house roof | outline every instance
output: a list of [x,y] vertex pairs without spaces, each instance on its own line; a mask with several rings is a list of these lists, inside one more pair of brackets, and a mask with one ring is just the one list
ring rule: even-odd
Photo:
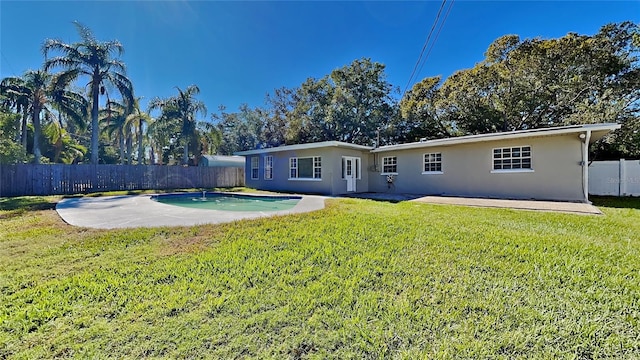
[[440,146],[450,146],[460,144],[516,139],[525,138],[591,132],[590,143],[597,141],[609,132],[620,128],[621,125],[613,123],[573,125],[566,126],[515,131],[464,136],[400,144],[383,146],[378,148],[336,141],[329,141],[291,145],[286,145],[277,147],[243,151],[234,153],[234,155],[251,155],[286,151],[334,147],[370,151],[375,153],[380,152]]
[[590,143],[597,141],[609,132],[620,128],[621,125],[613,123],[604,123],[600,124],[596,124],[574,125],[557,127],[526,130],[465,136],[456,137],[393,145],[383,146],[372,150],[371,152],[380,152],[409,149],[440,146],[450,146],[460,144],[514,139],[535,137],[559,135],[574,133],[578,133],[591,132]]
[[209,160],[225,160],[240,161],[244,161],[244,158],[240,156],[232,155],[234,156],[228,155],[202,155],[200,156]]
[[348,148],[348,149],[363,150],[369,151],[373,149],[373,147],[354,144],[347,143],[338,141],[325,141],[323,142],[319,142],[302,144],[290,145],[286,145],[277,147],[252,150],[236,152],[235,155],[253,155],[257,154],[287,151],[309,149],[333,147]]

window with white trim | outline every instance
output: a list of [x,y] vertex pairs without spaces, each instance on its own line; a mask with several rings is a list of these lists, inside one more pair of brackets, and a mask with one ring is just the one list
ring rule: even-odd
[[397,158],[396,156],[392,156],[390,157],[383,157],[382,160],[382,174],[397,174]]
[[255,156],[251,158],[251,179],[258,179],[259,177],[259,158],[256,156]]
[[442,153],[426,153],[423,157],[423,173],[442,173]]
[[320,180],[322,176],[321,165],[321,157],[310,157],[298,158],[294,157],[290,158],[290,179],[313,179]]
[[493,170],[532,170],[531,153],[531,146],[522,146],[520,147],[513,147],[497,148],[493,149]]
[[273,179],[273,156],[265,156],[264,161],[264,179],[270,180]]

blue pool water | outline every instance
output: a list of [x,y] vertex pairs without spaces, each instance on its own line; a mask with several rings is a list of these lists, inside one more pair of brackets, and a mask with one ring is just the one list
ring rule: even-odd
[[247,195],[229,194],[213,192],[201,192],[199,193],[161,194],[152,196],[152,200],[162,203],[172,205],[190,208],[215,210],[226,211],[274,211],[287,210],[292,208],[300,201],[301,197],[297,196],[267,196]]

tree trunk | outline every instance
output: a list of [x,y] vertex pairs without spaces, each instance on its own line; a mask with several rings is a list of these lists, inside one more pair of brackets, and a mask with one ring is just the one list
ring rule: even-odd
[[143,143],[143,123],[141,119],[139,120],[138,139],[138,164],[140,165],[144,165]]
[[188,147],[188,143],[189,145],[188,139],[185,139],[184,144],[184,148],[183,161],[184,165],[188,165],[188,159],[189,161],[188,154],[189,156]]
[[155,150],[152,144],[150,147],[150,163],[151,165],[155,165],[156,163],[155,154]]
[[132,164],[132,151],[133,153],[132,147],[133,143],[132,145],[133,140],[130,131],[130,129],[126,129],[127,131],[126,141],[127,155],[127,164],[130,165]]
[[26,107],[25,107],[23,111],[21,129],[22,129],[21,136],[21,143],[23,148],[26,154],[27,148],[27,137],[28,129],[27,125],[28,119],[28,111]]
[[39,106],[34,106],[32,116],[32,122],[34,126],[34,135],[33,142],[34,140],[33,148],[34,158],[35,156],[34,163],[36,164],[40,164],[41,151],[40,150],[39,145],[41,130],[40,121],[39,117],[41,110]]
[[53,162],[56,163],[60,162],[59,161],[63,145],[62,142],[61,138],[59,138],[59,139],[54,146],[55,149],[54,158]]
[[99,98],[100,82],[98,78],[94,75],[91,87],[92,97],[91,124],[91,164],[98,164],[99,154],[99,135],[98,112],[98,102]]
[[119,150],[120,160],[120,164],[123,165],[125,164],[125,152],[124,154],[125,143],[123,133],[119,134]]

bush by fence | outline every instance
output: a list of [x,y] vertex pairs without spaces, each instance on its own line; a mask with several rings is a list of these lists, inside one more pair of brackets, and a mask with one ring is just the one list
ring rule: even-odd
[[71,194],[106,191],[193,188],[204,188],[244,186],[244,168],[236,168],[164,166],[155,165],[143,166],[121,165],[45,165],[21,164],[19,165],[0,165],[0,197],[32,195],[54,195]]
[[589,167],[589,193],[593,195],[626,196],[640,196],[640,161],[620,159],[619,161],[594,161]]

